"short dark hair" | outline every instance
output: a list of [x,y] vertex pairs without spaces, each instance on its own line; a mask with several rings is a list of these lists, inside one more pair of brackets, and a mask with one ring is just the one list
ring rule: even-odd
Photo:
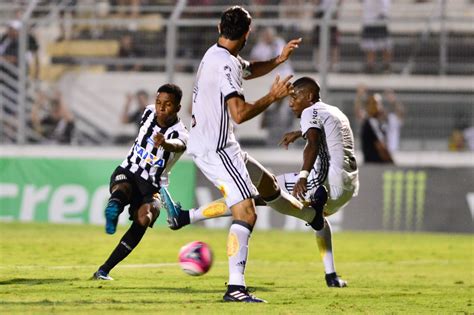
[[157,93],[164,92],[164,93],[168,93],[174,95],[175,101],[176,101],[176,105],[180,105],[180,104],[182,97],[182,91],[180,87],[174,84],[172,84],[168,83],[161,86],[157,91]]
[[236,40],[249,31],[252,18],[247,10],[240,6],[232,6],[224,11],[221,16],[220,27],[220,35],[230,40]]
[[314,95],[313,99],[311,100],[314,102],[320,100],[320,87],[318,83],[313,79],[309,77],[302,77],[298,79],[293,83],[294,88],[299,88],[306,89],[313,93]]

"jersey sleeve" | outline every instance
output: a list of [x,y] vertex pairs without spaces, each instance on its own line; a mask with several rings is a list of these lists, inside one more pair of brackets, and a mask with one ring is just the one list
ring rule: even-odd
[[142,115],[141,114],[140,127],[145,122],[149,115],[153,114],[154,105],[147,105],[145,109]]
[[300,123],[301,130],[303,138],[306,138],[306,134],[308,130],[312,128],[316,128],[322,130],[323,128],[323,123],[321,119],[318,115],[317,110],[311,107],[306,109],[302,112]]
[[251,74],[251,69],[250,62],[244,59],[239,56],[237,58],[240,63],[242,70],[242,77],[245,78],[249,77]]
[[240,97],[244,99],[243,93],[242,82],[242,70],[240,65],[236,64],[232,59],[228,59],[221,67],[220,72],[221,77],[220,84],[220,89],[225,101],[235,96]]
[[188,141],[189,137],[189,133],[188,131],[182,122],[179,122],[178,124],[173,131],[168,135],[167,139],[177,139],[181,141],[185,146],[186,148]]

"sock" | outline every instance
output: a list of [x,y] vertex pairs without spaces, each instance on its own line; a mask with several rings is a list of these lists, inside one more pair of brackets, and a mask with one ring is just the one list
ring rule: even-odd
[[99,269],[107,273],[112,269],[120,262],[127,257],[132,250],[136,247],[142,238],[146,231],[147,227],[142,226],[137,223],[133,222],[116,247],[107,260]]
[[294,197],[287,192],[282,190],[281,189],[278,196],[272,200],[268,201],[266,200],[267,205],[271,207],[277,211],[283,214],[288,215],[299,218],[307,222],[312,222],[316,214],[316,212],[313,208],[304,206]]
[[192,224],[206,219],[224,216],[232,216],[231,210],[230,210],[225,203],[223,197],[210,203],[195,209],[189,209],[189,215],[190,223]]
[[250,235],[252,230],[252,226],[245,222],[237,220],[234,220],[230,228],[227,243],[227,251],[229,266],[229,278],[228,285],[245,286],[245,280],[244,275],[248,253],[248,246]]
[[111,195],[109,199],[110,202],[112,200],[117,201],[123,208],[127,203],[128,205],[128,198],[126,194],[122,191],[120,189],[116,189]]
[[331,227],[328,220],[326,218],[325,221],[324,228],[316,232],[316,238],[321,257],[324,265],[325,273],[328,274],[335,272],[335,266],[332,248],[332,238]]

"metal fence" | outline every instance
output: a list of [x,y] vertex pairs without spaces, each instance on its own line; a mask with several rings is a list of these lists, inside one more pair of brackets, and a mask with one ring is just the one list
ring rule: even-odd
[[[474,6],[470,0],[451,1],[443,0],[423,1],[401,0],[392,2],[388,25],[393,46],[389,69],[367,71],[365,53],[360,47],[362,24],[364,12],[360,1],[344,0],[339,7],[336,0],[323,13],[310,1],[282,1],[273,0],[264,5],[254,5],[252,1],[246,6],[254,17],[252,24],[253,34],[241,55],[249,59],[251,48],[257,43],[259,30],[265,27],[273,27],[278,35],[287,40],[296,37],[303,37],[303,42],[291,60],[295,72],[317,75],[324,97],[343,106],[353,120],[352,103],[358,83],[365,83],[373,90],[382,90],[388,87],[396,90],[407,107],[409,116],[402,137],[420,142],[415,148],[426,148],[429,141],[445,141],[454,127],[474,125],[472,78],[474,71]],[[4,2],[0,2],[0,23],[5,26],[14,17],[22,22],[18,32],[18,62],[1,61],[0,88],[1,94],[0,143],[42,142],[43,138],[32,126],[29,118],[40,86],[52,87],[71,71],[127,72],[132,76],[138,73],[166,73],[167,81],[174,82],[178,73],[194,73],[205,50],[216,41],[218,17],[230,1],[207,1],[213,5],[198,5],[199,1],[148,1],[138,8],[114,6],[112,1],[44,1],[34,0],[23,6]],[[76,143],[100,143],[111,144],[115,141],[88,118],[76,111]],[[32,77],[29,34],[36,36],[39,45],[40,73],[38,78]],[[430,87],[423,83],[427,76],[434,82]],[[101,106],[103,99],[90,100]],[[426,127],[421,132],[417,128],[421,125]]]

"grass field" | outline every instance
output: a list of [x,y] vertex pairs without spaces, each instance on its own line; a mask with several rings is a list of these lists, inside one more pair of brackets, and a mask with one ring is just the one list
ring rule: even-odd
[[[323,313],[418,314],[431,314],[474,313],[473,235],[374,233],[337,233],[334,237],[338,272],[349,282],[349,288],[331,289],[326,287],[323,276],[323,269],[312,233],[273,231],[269,232],[257,231],[252,235],[249,261],[246,272],[247,284],[256,288],[256,295],[269,301],[266,305],[253,305],[221,302],[227,279],[227,258],[225,253],[226,231],[189,228],[174,232],[162,227],[148,231],[142,242],[131,255],[111,272],[116,281],[93,281],[89,279],[98,266],[105,260],[125,230],[123,226],[114,237],[106,235],[101,227],[92,226],[2,223],[0,227],[0,314],[49,314],[60,313],[79,314],[154,313],[209,314],[319,314]],[[178,249],[191,240],[201,240],[209,243],[214,250],[215,262],[209,273],[201,277],[193,277],[183,274],[176,262]]]

